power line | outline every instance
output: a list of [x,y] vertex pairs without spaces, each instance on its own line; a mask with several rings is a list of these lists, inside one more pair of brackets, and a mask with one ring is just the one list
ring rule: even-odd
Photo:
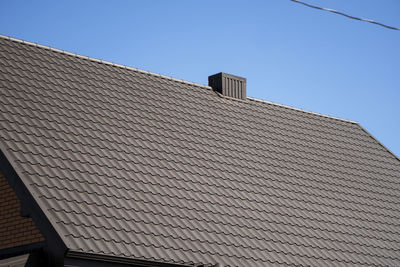
[[390,26],[383,24],[382,23],[367,19],[364,19],[356,17],[342,13],[342,12],[327,8],[324,8],[312,5],[298,0],[290,0],[290,1],[305,5],[305,6],[313,8],[330,12],[344,16],[349,18],[374,24],[390,29],[395,30],[400,30],[400,28],[398,28]]

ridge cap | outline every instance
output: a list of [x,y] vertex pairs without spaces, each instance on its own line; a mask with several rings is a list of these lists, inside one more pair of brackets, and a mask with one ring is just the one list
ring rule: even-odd
[[288,109],[310,114],[320,116],[318,117],[323,117],[335,120],[337,120],[349,123],[356,124],[360,124],[356,121],[355,121],[338,117],[324,114],[307,110],[290,106],[269,101],[248,96],[247,99],[251,100],[252,101],[264,103],[273,105],[281,107]]

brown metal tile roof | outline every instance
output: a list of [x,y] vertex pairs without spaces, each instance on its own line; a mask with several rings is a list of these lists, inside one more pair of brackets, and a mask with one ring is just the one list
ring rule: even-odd
[[2,37],[0,41],[0,114],[1,148],[68,247],[72,251],[164,262],[213,264],[220,263],[224,266],[271,266],[275,265],[328,266],[400,266],[400,161],[356,123],[302,111],[252,99],[238,100],[221,97],[207,87],[46,48]]

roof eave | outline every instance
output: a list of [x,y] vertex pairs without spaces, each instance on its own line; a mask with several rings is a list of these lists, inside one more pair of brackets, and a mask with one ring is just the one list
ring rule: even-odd
[[129,258],[114,256],[104,255],[89,253],[75,251],[69,250],[66,255],[64,260],[64,264],[67,265],[80,266],[84,267],[88,266],[115,267],[131,266],[140,267],[190,267],[199,266],[196,264],[180,264],[169,262],[164,262],[148,260]]

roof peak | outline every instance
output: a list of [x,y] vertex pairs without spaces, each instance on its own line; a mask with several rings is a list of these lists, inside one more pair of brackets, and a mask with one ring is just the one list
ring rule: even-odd
[[[134,71],[150,75],[177,82],[208,89],[213,91],[212,87],[202,84],[188,81],[148,71],[116,63],[109,61],[103,60],[96,58],[82,55],[74,53],[48,46],[33,42],[27,41],[9,36],[4,35],[0,34],[0,38],[9,40],[40,48],[45,49],[59,53],[84,59],[113,66]],[[307,113],[332,119],[351,123],[358,124],[358,122],[337,117],[323,114],[301,109],[290,106],[272,102],[267,100],[259,99],[247,96],[244,100],[248,99],[249,100],[264,103],[270,104],[282,107],[293,110]],[[221,95],[223,97],[227,97],[222,95]],[[237,99],[232,98],[233,100]]]

